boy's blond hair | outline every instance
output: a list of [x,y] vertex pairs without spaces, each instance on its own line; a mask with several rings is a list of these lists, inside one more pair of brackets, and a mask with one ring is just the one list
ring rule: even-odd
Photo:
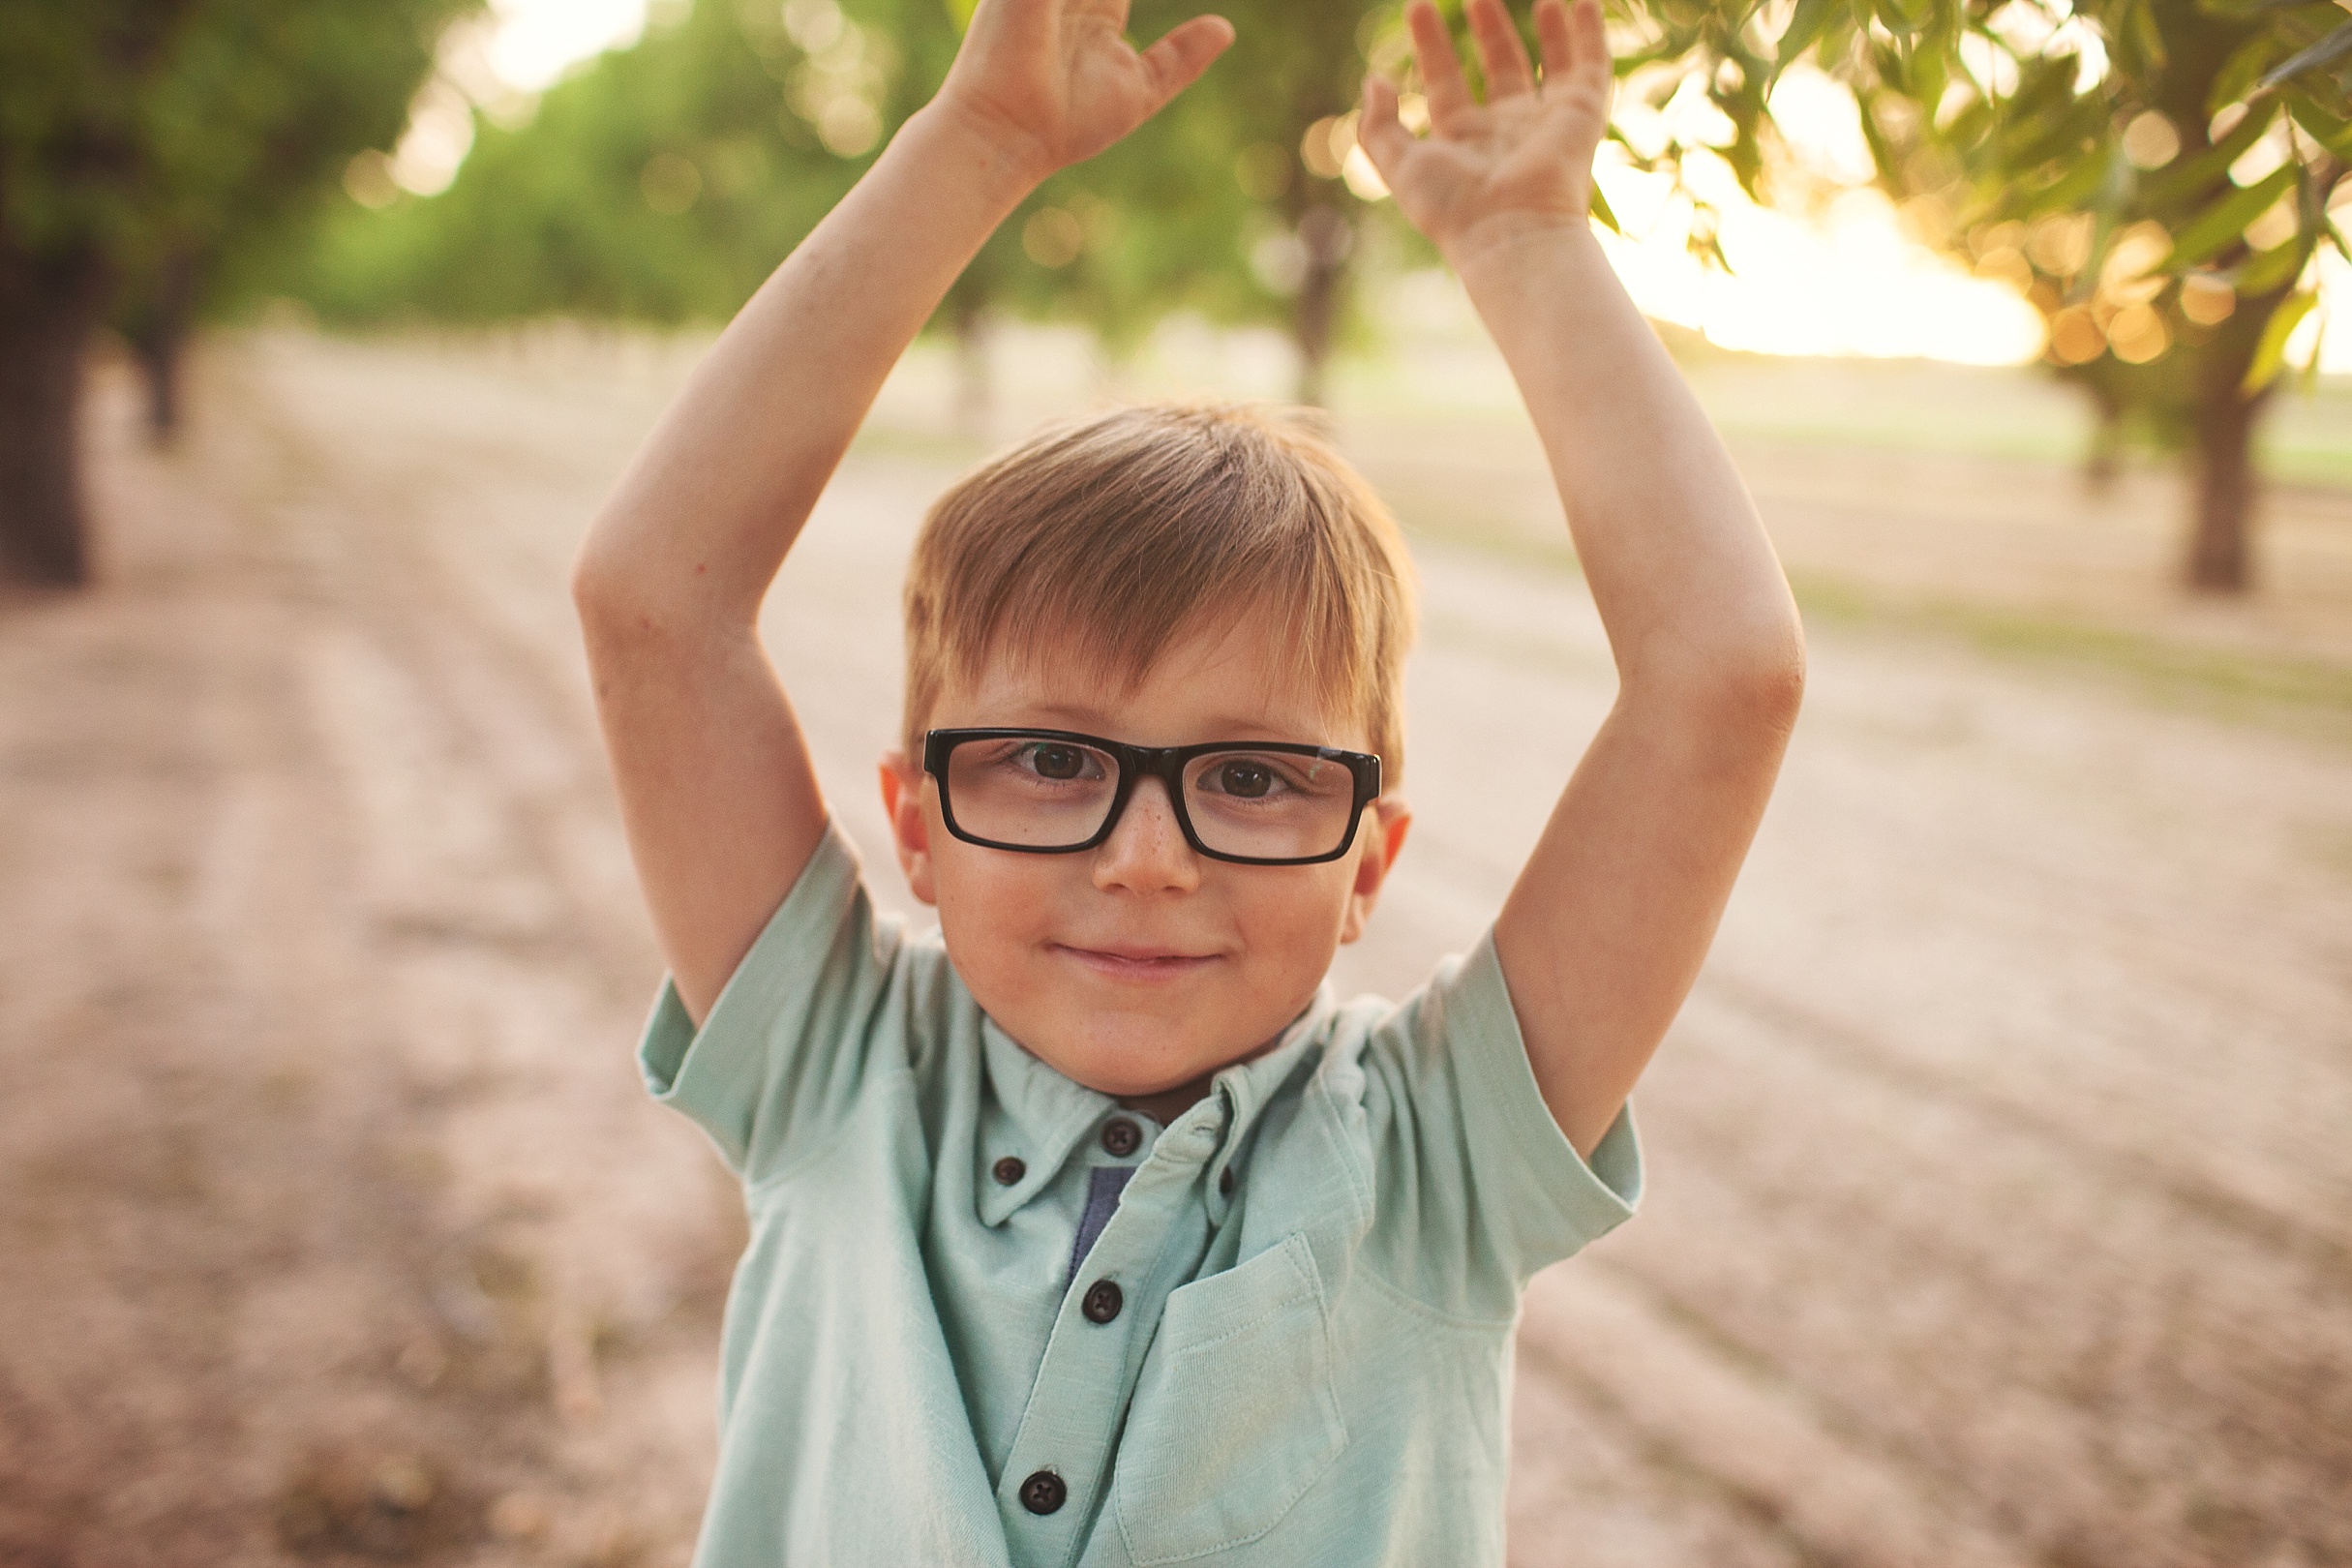
[[906,754],[917,758],[932,708],[950,680],[973,678],[1001,650],[1022,658],[1080,656],[1112,680],[1135,683],[1171,641],[1259,614],[1332,715],[1362,719],[1390,786],[1402,774],[1400,675],[1415,623],[1412,566],[1396,524],[1374,494],[1301,412],[1229,404],[1136,406],[1053,427],[964,476],[933,504],[918,539],[906,585]]

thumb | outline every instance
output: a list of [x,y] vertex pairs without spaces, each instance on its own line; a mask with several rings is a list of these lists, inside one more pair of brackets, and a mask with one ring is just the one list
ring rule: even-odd
[[1140,56],[1154,88],[1154,112],[1197,78],[1214,59],[1232,44],[1235,34],[1232,24],[1221,16],[1208,15],[1192,18],[1172,29]]
[[1402,125],[1399,115],[1399,96],[1395,84],[1376,74],[1365,78],[1362,109],[1357,128],[1357,139],[1385,182],[1394,188],[1396,166],[1415,138]]

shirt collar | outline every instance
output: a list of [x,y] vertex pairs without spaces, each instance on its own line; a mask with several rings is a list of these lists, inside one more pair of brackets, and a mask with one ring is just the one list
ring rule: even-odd
[[[1030,1053],[983,1013],[980,1027],[986,1090],[975,1180],[980,1220],[987,1225],[997,1225],[1053,1181],[1074,1150],[1117,1104],[1113,1098],[1081,1086]],[[1019,1181],[1007,1186],[995,1180],[990,1167],[1006,1153],[1015,1153],[1027,1168]],[[988,1101],[1001,1113],[1016,1150],[990,1146]]]
[[1221,1070],[1212,1079],[1211,1098],[1223,1101],[1224,1134],[1210,1163],[1207,1199],[1211,1221],[1221,1221],[1231,1202],[1233,1183],[1226,1181],[1228,1168],[1235,1166],[1260,1115],[1289,1083],[1312,1049],[1328,1032],[1322,1027],[1337,1007],[1336,994],[1327,979],[1319,987],[1308,1007],[1285,1030],[1271,1048],[1254,1057]]
[[[1004,1152],[981,1136],[975,1181],[981,1222],[997,1225],[1052,1182],[1079,1148],[1119,1106],[1115,1099],[1078,1084],[1029,1052],[983,1013],[980,1026],[981,1049],[990,1097],[1000,1107],[1026,1168],[1020,1180],[1008,1186],[993,1179],[991,1165]],[[1262,1111],[1284,1087],[1320,1033],[1318,1026],[1336,1007],[1336,996],[1327,980],[1267,1051],[1218,1070],[1201,1106],[1215,1105],[1221,1126],[1210,1163],[1208,1190],[1211,1218],[1221,1220],[1230,1200],[1221,1181]],[[1126,1112],[1147,1131],[1159,1125],[1141,1111]],[[1198,1105],[1178,1119],[1180,1125],[1201,1113]]]

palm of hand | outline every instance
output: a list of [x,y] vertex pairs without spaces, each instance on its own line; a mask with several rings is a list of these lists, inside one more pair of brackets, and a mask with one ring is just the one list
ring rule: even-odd
[[1601,136],[1601,116],[1564,93],[1548,98],[1529,93],[1492,104],[1467,106],[1443,121],[1432,120],[1432,136],[1414,141],[1400,159],[1390,183],[1402,210],[1419,229],[1442,243],[1465,237],[1492,221],[1583,222],[1589,206],[1589,164]]
[[1196,17],[1170,32],[1150,48],[1139,52],[1125,39],[1128,0],[981,0],[942,96],[953,95],[966,113],[1042,172],[1090,158],[1132,131],[1198,75],[1231,38],[1230,27],[1216,17]]
[[1592,157],[1606,130],[1611,75],[1596,10],[1582,5],[1574,19],[1559,0],[1540,0],[1536,15],[1547,65],[1540,86],[1499,0],[1473,0],[1468,9],[1491,92],[1483,105],[1471,97],[1451,42],[1433,9],[1421,0],[1407,11],[1431,106],[1430,135],[1416,138],[1398,124],[1396,91],[1385,82],[1369,83],[1360,136],[1408,220],[1442,248],[1477,247],[1492,237],[1531,226],[1583,226],[1588,211]]

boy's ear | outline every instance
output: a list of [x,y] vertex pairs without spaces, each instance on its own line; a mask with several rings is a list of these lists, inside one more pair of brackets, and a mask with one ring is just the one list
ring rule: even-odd
[[1367,838],[1357,867],[1340,938],[1342,944],[1357,940],[1377,899],[1377,895],[1407,836],[1411,820],[1410,807],[1401,799],[1384,796],[1373,801],[1358,831]]
[[922,808],[923,773],[902,751],[887,752],[880,763],[879,776],[884,805],[890,822],[893,843],[899,863],[916,897],[925,904],[936,905],[930,850],[929,827]]

